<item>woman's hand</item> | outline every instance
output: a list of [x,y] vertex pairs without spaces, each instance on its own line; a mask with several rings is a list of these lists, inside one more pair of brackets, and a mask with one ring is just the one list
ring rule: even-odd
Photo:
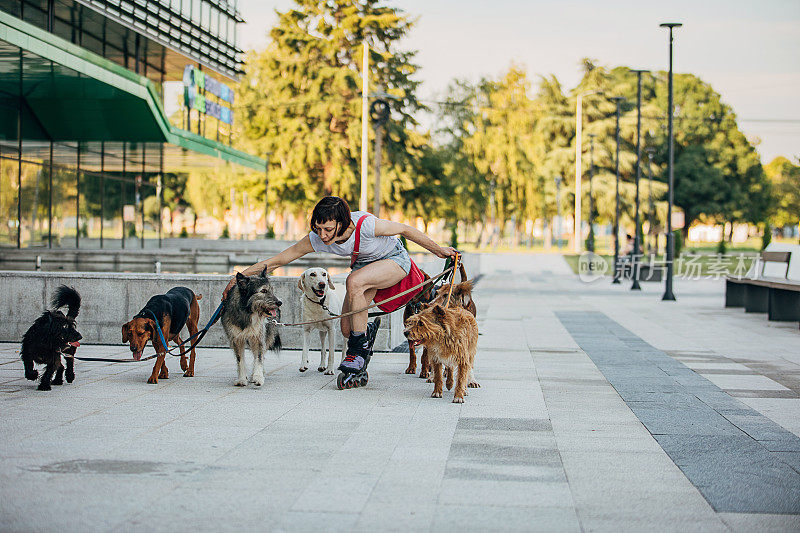
[[[282,251],[274,257],[261,261],[245,269],[241,273],[244,275],[256,275],[266,269],[267,274],[271,274],[272,270],[290,263],[296,259],[314,251],[308,234],[303,239]],[[236,282],[236,276],[234,275],[225,288],[223,292],[222,299],[226,298],[229,292]]]
[[440,258],[455,257],[458,253],[456,249],[448,246],[439,246],[438,250],[433,250],[433,252],[436,256]]

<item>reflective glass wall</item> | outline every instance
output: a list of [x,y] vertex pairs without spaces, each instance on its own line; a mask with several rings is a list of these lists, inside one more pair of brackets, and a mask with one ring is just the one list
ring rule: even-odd
[[139,247],[152,246],[161,236],[161,206],[158,186],[163,162],[162,146],[157,144],[113,143],[59,143],[23,141],[22,158],[9,139],[0,141],[0,246],[21,246],[108,248]]
[[1,62],[3,75],[0,79],[0,246],[27,247],[37,246],[58,247],[145,247],[145,240],[160,239],[160,199],[157,186],[163,174],[164,148],[160,143],[84,142],[51,142],[22,96],[27,69],[47,69],[49,62],[36,55],[0,41],[0,56],[14,59]]

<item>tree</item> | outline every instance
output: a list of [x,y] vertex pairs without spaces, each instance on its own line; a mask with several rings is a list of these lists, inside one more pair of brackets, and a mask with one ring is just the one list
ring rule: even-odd
[[[554,178],[562,177],[561,200],[563,216],[572,213],[574,202],[575,105],[578,93],[602,90],[606,95],[590,94],[584,99],[586,131],[597,135],[594,188],[598,221],[613,221],[615,214],[615,105],[605,97],[612,94],[628,94],[635,89],[635,80],[624,66],[610,71],[586,59],[584,78],[570,96],[565,94],[558,80],[553,76],[540,78],[535,95],[531,95],[526,73],[514,65],[497,80],[486,78],[473,85],[459,80],[451,85],[448,96],[440,113],[440,121],[446,125],[437,137],[452,153],[447,157],[462,163],[457,180],[472,184],[473,175],[478,185],[470,190],[484,196],[492,194],[501,228],[509,218],[514,219],[519,229],[528,220],[556,215],[556,188]],[[628,102],[621,121],[620,190],[621,218],[633,220],[635,157],[635,117],[633,104]],[[475,203],[478,213],[487,214],[488,201]],[[666,187],[659,182],[654,188],[657,197],[662,197]],[[588,174],[589,158],[585,156],[583,175]],[[654,112],[645,106],[644,112]]]
[[774,226],[780,227],[800,224],[800,166],[794,164],[784,157],[777,157],[764,168],[774,193],[774,211],[770,221]]
[[162,180],[162,206],[169,208],[170,222],[170,236],[173,236],[172,232],[175,213],[184,211],[190,207],[190,204],[187,197],[187,188],[188,174],[184,173],[164,173]]
[[422,154],[419,150],[426,142],[422,136],[411,131],[417,125],[413,115],[422,108],[416,96],[417,82],[412,78],[418,68],[413,62],[414,52],[399,50],[398,43],[412,27],[413,21],[399,9],[382,5],[379,0],[296,0],[292,9],[278,13],[278,24],[270,31],[271,43],[264,51],[251,53],[247,58],[245,74],[238,88],[236,114],[243,136],[243,147],[254,153],[270,153],[270,192],[295,211],[311,207],[320,196],[334,193],[356,204],[360,190],[361,134],[361,88],[362,40],[370,44],[370,88],[381,86],[390,95],[391,119],[385,126],[385,168],[383,174],[382,200],[391,208],[397,206],[403,192],[413,187],[411,176]]
[[534,135],[534,110],[528,94],[530,84],[524,71],[519,67],[512,65],[499,81],[483,79],[470,90],[463,83],[453,88],[461,90],[462,95],[451,95],[451,99],[462,97],[462,105],[472,110],[464,115],[463,109],[458,111],[461,123],[451,133],[451,146],[463,152],[471,167],[483,183],[480,190],[493,196],[494,213],[501,234],[507,220],[514,218],[518,224],[527,216],[531,217],[539,190],[535,184],[534,160],[535,156]]
[[683,210],[685,223],[683,230],[685,239],[687,235],[689,226],[702,214],[713,215],[722,214],[731,201],[731,189],[727,187],[721,171],[711,163],[709,154],[704,147],[697,145],[691,145],[684,148],[676,159],[674,169],[674,203]]
[[438,127],[435,133],[437,155],[442,167],[444,178],[442,185],[445,193],[450,193],[449,200],[442,215],[454,226],[459,220],[469,224],[480,223],[482,230],[489,208],[490,182],[479,172],[464,145],[465,140],[469,138],[473,130],[477,87],[467,81],[455,79],[450,84],[444,101],[437,111],[437,121]]
[[[693,153],[688,159],[699,164],[698,147],[702,147],[706,166],[716,168],[720,174],[712,172],[694,172],[692,180],[676,180],[675,195],[691,199],[694,190],[707,191],[716,186],[719,190],[715,194],[715,200],[705,204],[703,209],[693,209],[688,205],[676,204],[685,209],[689,208],[684,234],[688,231],[688,227],[697,215],[703,214],[720,221],[760,223],[765,220],[770,203],[771,193],[755,148],[738,128],[735,114],[712,87],[692,74],[678,74],[675,78],[675,138],[676,162],[680,159],[683,151],[688,150]],[[666,84],[662,82],[657,85],[656,98],[662,109],[666,109],[667,97]],[[666,77],[666,73],[658,72],[656,78],[663,81]],[[663,145],[666,145],[666,132],[662,130]],[[666,154],[661,151],[661,162]]]

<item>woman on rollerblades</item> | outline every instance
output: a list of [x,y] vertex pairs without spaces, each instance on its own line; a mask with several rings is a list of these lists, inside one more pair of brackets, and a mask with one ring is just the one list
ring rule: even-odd
[[[407,283],[419,272],[397,237],[401,235],[441,258],[452,257],[457,253],[455,249],[439,245],[422,232],[408,225],[378,218],[367,212],[351,212],[348,204],[343,198],[328,196],[319,201],[311,215],[310,234],[273,257],[257,263],[241,271],[246,275],[254,275],[266,268],[268,273],[311,252],[326,252],[351,257],[351,272],[346,279],[346,291],[342,312],[366,308],[380,290],[390,291]],[[353,378],[354,385],[366,380],[366,371],[380,319],[368,324],[368,310],[341,319],[341,332],[348,339],[346,355],[338,369],[344,374],[338,380],[339,386]],[[393,310],[413,295],[409,294],[405,299],[399,297],[387,310]],[[223,299],[235,282],[234,277],[223,292]]]

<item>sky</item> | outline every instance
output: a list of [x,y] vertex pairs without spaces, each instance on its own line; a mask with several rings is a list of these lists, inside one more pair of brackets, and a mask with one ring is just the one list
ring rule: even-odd
[[[419,94],[422,99],[437,99],[453,78],[476,80],[483,76],[498,76],[512,64],[525,66],[531,80],[554,73],[566,91],[575,86],[580,78],[581,58],[588,57],[607,67],[621,66],[662,71],[668,68],[668,31],[658,27],[661,22],[681,22],[685,26],[675,31],[673,70],[692,73],[709,83],[736,112],[741,130],[754,142],[765,164],[780,154],[796,162],[800,156],[800,0],[671,0],[667,1],[575,0],[400,0],[385,3],[399,7],[418,21],[400,46],[406,50],[417,50],[418,78],[422,83]],[[239,45],[246,50],[267,46],[269,29],[278,21],[274,10],[284,11],[293,5],[292,0],[239,0],[239,9],[246,22],[239,27]]]

